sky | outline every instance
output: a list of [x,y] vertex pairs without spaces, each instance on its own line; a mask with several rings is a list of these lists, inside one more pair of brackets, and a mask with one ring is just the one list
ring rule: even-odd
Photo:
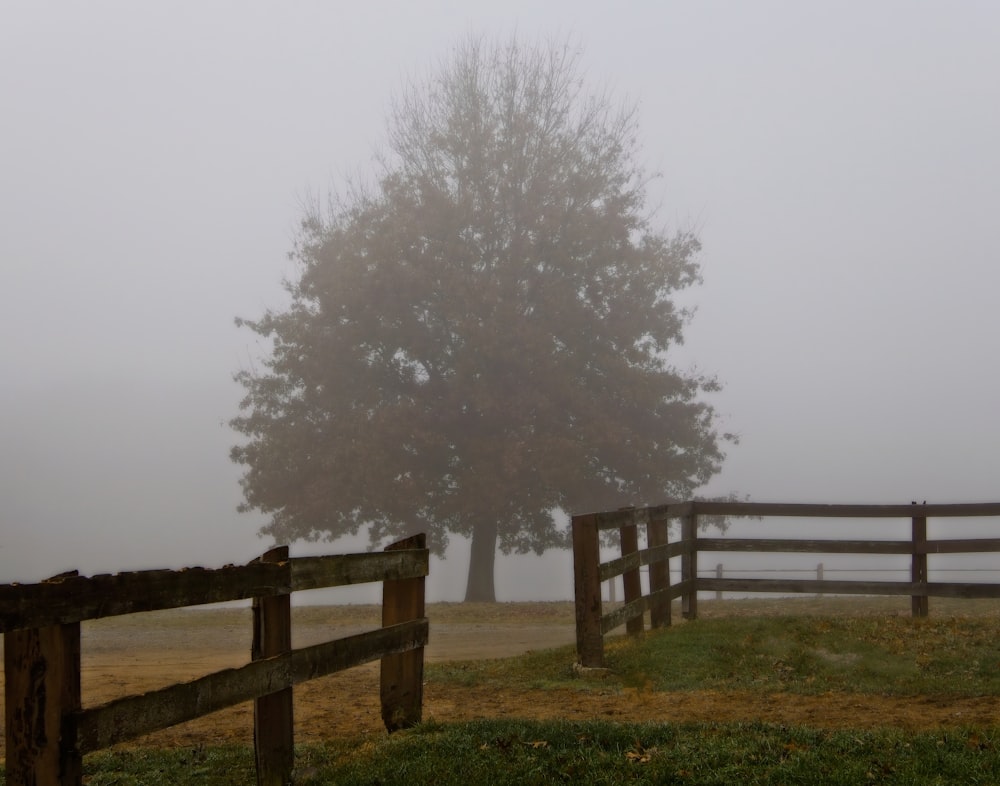
[[[990,0],[837,2],[599,2],[588,0],[437,2],[35,2],[8,0],[0,5],[0,569],[0,581],[34,581],[74,567],[84,573],[246,562],[272,545],[257,535],[262,517],[237,513],[240,469],[227,459],[241,392],[231,375],[259,360],[265,348],[233,323],[287,303],[282,281],[296,273],[288,258],[306,202],[373,168],[390,100],[410,78],[430,73],[468,34],[570,41],[579,48],[589,86],[638,105],[644,165],[661,175],[649,188],[665,227],[697,231],[704,283],[681,299],[698,310],[674,362],[719,377],[724,389],[711,398],[725,429],[741,434],[721,473],[703,492],[789,502],[966,502],[999,500],[1000,286],[1000,6]],[[499,600],[568,599],[573,590],[569,555],[504,559],[497,564]],[[432,561],[429,599],[462,599],[468,546],[457,540],[446,561]],[[292,555],[361,550],[365,542],[292,544]]]

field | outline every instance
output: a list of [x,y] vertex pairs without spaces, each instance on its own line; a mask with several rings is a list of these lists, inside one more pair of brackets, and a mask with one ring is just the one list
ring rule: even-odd
[[[1000,726],[1000,640],[994,635],[1000,619],[1000,603],[989,601],[932,601],[929,620],[910,620],[908,599],[804,598],[788,600],[701,601],[699,612],[704,624],[677,621],[666,635],[651,635],[638,647],[622,637],[611,637],[606,648],[611,676],[581,679],[573,670],[573,608],[571,603],[495,604],[431,604],[431,642],[426,652],[424,715],[427,729],[458,723],[542,723],[547,736],[555,735],[551,722],[598,723],[605,730],[627,724],[716,725],[721,724],[833,734],[892,728],[895,733],[967,734],[969,729],[991,730]],[[162,612],[85,623],[83,631],[83,696],[85,706],[181,681],[247,662],[250,645],[250,612],[246,607]],[[305,748],[333,743],[358,749],[385,742],[379,711],[377,664],[370,664],[295,688],[296,742]],[[242,751],[252,744],[252,708],[248,703],[144,738],[118,751],[233,746]],[[293,646],[302,646],[377,626],[380,612],[376,606],[299,607],[293,610]]]

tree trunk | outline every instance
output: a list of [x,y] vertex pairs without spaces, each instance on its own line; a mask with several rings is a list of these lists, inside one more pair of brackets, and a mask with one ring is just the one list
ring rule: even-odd
[[465,602],[496,602],[494,579],[494,574],[498,528],[496,521],[483,521],[473,529],[468,580]]

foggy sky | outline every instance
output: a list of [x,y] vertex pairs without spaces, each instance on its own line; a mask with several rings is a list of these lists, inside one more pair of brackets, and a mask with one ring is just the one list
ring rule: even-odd
[[[737,492],[761,501],[860,502],[1000,500],[998,337],[1000,174],[1000,8],[992,2],[634,2],[574,2],[179,3],[5,3],[0,13],[0,581],[33,581],[72,567],[85,573],[247,561],[270,545],[256,536],[261,518],[237,514],[239,470],[227,459],[240,392],[230,376],[260,357],[262,349],[232,322],[286,303],[280,281],[296,272],[287,258],[304,201],[372,168],[390,99],[410,76],[426,74],[468,33],[577,41],[591,86],[639,103],[645,164],[663,175],[650,189],[665,224],[701,235],[704,284],[683,297],[699,309],[675,361],[718,376],[725,388],[711,400],[742,439],[705,494]],[[498,598],[570,597],[567,556],[507,561],[498,563]],[[448,562],[432,564],[431,599],[461,599],[468,551],[460,541]],[[339,543],[292,547],[293,553],[342,550]]]

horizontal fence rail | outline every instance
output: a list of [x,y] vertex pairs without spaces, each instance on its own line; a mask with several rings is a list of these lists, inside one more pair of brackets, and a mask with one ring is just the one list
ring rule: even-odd
[[[0,630],[4,635],[6,765],[7,784],[82,784],[81,756],[246,701],[255,701],[254,739],[259,785],[290,783],[294,751],[291,690],[294,685],[377,659],[382,660],[382,716],[389,731],[419,723],[422,703],[423,648],[428,640],[428,622],[424,614],[424,579],[428,575],[429,557],[424,535],[413,536],[376,553],[289,558],[287,547],[274,548],[249,564],[212,569],[154,570],[85,577],[70,572],[35,584],[0,585]],[[250,664],[86,709],[81,706],[81,661],[80,622],[104,617],[246,599],[253,600],[253,641]],[[291,646],[290,594],[296,591],[382,581],[384,587],[382,628],[294,650]]]
[[698,538],[698,551],[754,552],[847,553],[880,554],[950,554],[1000,551],[1000,538],[938,540],[919,543],[908,541],[838,540],[755,539]]
[[428,638],[428,623],[424,618],[316,645],[218,672],[189,682],[178,684],[140,695],[127,697],[76,713],[78,748],[83,754],[109,747],[285,688],[374,660],[388,654],[406,652],[426,645]]
[[[928,580],[928,555],[1000,552],[1000,538],[927,539],[927,518],[1000,517],[1000,503],[879,505],[807,504],[693,501],[633,509],[626,509],[573,516],[572,526],[578,660],[583,667],[600,667],[603,663],[603,636],[624,623],[630,635],[644,631],[644,614],[649,611],[651,628],[670,624],[670,601],[680,597],[683,617],[696,619],[698,591],[733,592],[894,595],[910,596],[913,616],[927,616],[929,597],[973,598],[1000,598],[1000,584],[964,582],[932,582]],[[906,555],[910,557],[910,581],[833,580],[824,577],[821,568],[816,579],[745,578],[703,577],[698,575],[699,552],[787,553]],[[908,540],[861,540],[698,537],[699,516],[910,519],[911,532]],[[601,583],[623,576],[624,605],[605,615],[602,609]],[[602,563],[600,557],[601,532],[618,531],[623,555]],[[672,583],[668,560],[680,556],[680,579]],[[680,539],[668,543],[669,522],[680,519]],[[639,569],[649,565],[649,593],[642,595]],[[642,550],[638,546],[638,529],[646,528],[647,544]]]
[[417,550],[291,558],[277,563],[256,562],[242,566],[229,565],[219,569],[189,568],[178,570],[151,570],[90,577],[62,575],[34,584],[0,584],[0,632],[70,623],[143,612],[284,595],[297,591],[426,576],[428,569],[427,551]]

